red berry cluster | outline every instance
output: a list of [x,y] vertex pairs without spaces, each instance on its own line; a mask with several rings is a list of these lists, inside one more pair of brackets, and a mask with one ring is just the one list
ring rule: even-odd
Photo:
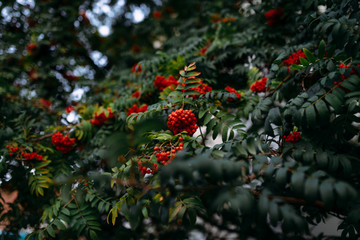
[[140,97],[140,93],[141,92],[137,91],[133,93],[132,96],[134,98],[139,98]]
[[263,79],[257,81],[250,86],[250,90],[256,93],[263,92],[265,92],[269,90],[269,87],[266,87],[267,77],[266,77],[262,78]]
[[35,51],[37,48],[37,44],[35,43],[30,43],[26,45],[26,48],[29,54],[29,55],[33,55]]
[[104,124],[104,122],[105,122],[110,118],[114,117],[114,113],[113,115],[111,108],[107,108],[108,113],[107,117],[106,115],[104,111],[103,111],[99,114],[96,112],[95,111],[94,117],[95,118],[90,120],[90,121],[93,125],[100,126]]
[[[230,86],[226,86],[228,87],[225,87],[225,90],[231,93],[235,93],[237,97],[237,99],[241,99],[241,94],[237,91],[236,90],[236,89],[230,87]],[[227,100],[231,102],[235,101],[234,100],[233,98],[228,98]]]
[[[208,92],[211,92],[212,91],[212,87],[211,87],[206,84],[205,85],[202,81],[198,82],[202,85],[195,87],[194,87],[187,90],[185,91],[196,91],[201,93],[199,94],[204,94]],[[198,95],[188,95],[193,98],[197,98],[200,96]]]
[[283,136],[283,140],[284,142],[288,142],[295,143],[301,140],[301,136],[299,132],[295,131],[293,131],[293,132],[286,136]]
[[184,131],[187,131],[187,135],[191,136],[194,134],[198,127],[196,124],[197,120],[192,110],[188,110],[178,109],[170,114],[168,117],[167,127],[168,126],[170,130],[172,130],[175,135]]
[[220,18],[220,14],[216,13],[214,14],[213,14],[211,19],[210,22],[217,23],[221,22],[225,23],[235,21],[236,19],[236,17],[230,17]]
[[[143,159],[138,161],[138,168],[142,173],[143,174],[153,174],[158,171],[158,163],[163,165],[167,165],[168,164],[175,158],[176,154],[176,152],[183,150],[184,143],[181,141],[185,140],[181,137],[179,137],[178,140],[178,145],[176,144],[171,144],[171,143],[166,145],[156,146],[154,148],[154,154],[148,155],[146,155],[142,158]],[[157,163],[153,163],[151,161],[152,158],[155,153],[157,159]]]
[[131,108],[129,108],[127,116],[128,114],[128,116],[133,113],[146,112],[148,107],[148,105],[146,104],[142,105],[140,108],[136,105],[138,104],[134,104]]
[[14,146],[7,145],[6,148],[9,149],[10,149],[9,155],[11,156],[16,153],[17,150],[18,152],[19,148],[18,147],[14,147]]
[[63,76],[63,77],[68,80],[72,82],[72,81],[76,81],[80,79],[80,77],[78,76],[73,75],[75,74],[69,73],[65,73],[61,75]]
[[265,13],[266,23],[269,27],[273,27],[277,25],[282,21],[284,14],[284,10],[282,8],[278,8],[276,9],[272,9],[269,11]]
[[162,12],[158,11],[154,11],[153,14],[154,19],[160,19],[162,15]]
[[50,109],[52,105],[52,103],[50,101],[43,98],[42,97],[39,101],[42,106],[48,109]]
[[70,112],[74,111],[74,107],[71,105],[70,105],[65,108],[67,109],[65,109],[67,113],[72,113]]
[[172,76],[170,76],[167,78],[166,78],[163,76],[156,76],[156,78],[154,82],[155,87],[157,88],[161,91],[166,88],[172,85],[177,85],[179,84],[177,80]]
[[23,153],[22,151],[21,155],[26,159],[24,160],[33,160],[42,161],[46,161],[48,160],[44,159],[42,155],[38,154],[35,152],[27,153]]
[[199,55],[204,56],[205,56],[206,53],[210,46],[210,44],[207,45],[200,49]]
[[137,64],[139,63],[135,64],[134,64],[131,70],[131,73],[141,73],[142,71],[141,64]]
[[179,137],[179,142],[180,142],[178,146],[174,145],[171,145],[159,148],[158,146],[154,147],[154,151],[156,152],[155,156],[157,157],[157,162],[162,164],[165,165],[169,164],[174,157],[175,159],[176,153],[177,152],[183,150],[184,143],[183,142],[182,143],[183,139],[182,137]]
[[[344,75],[346,74],[341,74],[341,80],[340,82],[334,81],[334,84],[338,86],[344,81],[348,79],[349,78]],[[345,70],[350,67],[350,64],[344,65],[346,64],[341,64],[340,63],[339,68],[345,68]],[[350,74],[350,76],[356,74],[356,72],[354,68],[352,68]],[[357,67],[360,67],[359,63],[358,65],[357,63]]]
[[306,57],[303,51],[299,50],[298,51],[290,55],[289,56],[288,58],[283,61],[284,65],[287,66],[288,71],[290,74],[290,66],[293,64],[299,64],[300,62],[300,57],[304,58],[305,60],[306,58]]
[[[27,160],[48,161],[43,157],[43,156],[35,152],[28,153],[22,152],[21,151],[20,155]],[[13,146],[7,145],[6,148],[10,150],[9,153],[10,156],[13,156],[15,154],[19,154],[19,147],[15,146]]]
[[40,78],[39,74],[36,70],[32,69],[29,73],[29,76],[31,81],[35,81],[39,79]]
[[146,162],[138,161],[138,168],[142,173],[142,174],[146,175],[144,174],[153,174],[158,171],[157,163],[152,163],[154,164],[148,163],[146,164],[147,166],[142,165]]
[[132,45],[130,50],[135,53],[139,53],[141,50],[140,46],[136,44],[134,44]]
[[64,135],[60,132],[56,132],[52,137],[52,142],[55,146],[58,151],[65,154],[66,153],[72,150],[75,143],[75,138],[71,138],[67,136],[62,136]]

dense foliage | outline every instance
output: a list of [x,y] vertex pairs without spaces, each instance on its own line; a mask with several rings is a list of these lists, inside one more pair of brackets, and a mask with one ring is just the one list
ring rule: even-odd
[[[151,1],[127,0],[119,10],[117,1],[107,1],[113,10],[111,35],[105,37],[100,35],[88,16],[98,1],[39,0],[31,1],[9,1],[1,2],[0,67],[0,176],[2,193],[17,191],[18,197],[0,217],[6,224],[1,239],[16,239],[20,229],[30,228],[32,232],[26,239],[77,239],[80,235],[90,239],[185,239],[196,233],[213,240],[222,237],[247,239],[331,239],[323,234],[316,236],[308,229],[333,215],[340,219],[341,238],[357,239],[360,235],[360,182],[359,114],[360,88],[359,2],[355,0],[290,1],[286,0],[254,1],[173,0]],[[136,7],[142,7],[146,19],[136,24],[129,17]],[[84,97],[77,98],[73,91],[85,91]]]

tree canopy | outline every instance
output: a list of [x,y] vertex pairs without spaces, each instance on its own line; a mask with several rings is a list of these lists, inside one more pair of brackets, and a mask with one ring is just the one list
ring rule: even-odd
[[[328,0],[304,1],[272,0],[266,1],[174,0],[75,1],[63,0],[8,0],[0,3],[0,177],[2,195],[16,191],[19,195],[13,203],[5,203],[1,196],[0,220],[5,226],[0,239],[17,239],[21,229],[30,229],[26,239],[151,239],[190,239],[199,236],[208,239],[357,239],[360,235],[360,181],[359,115],[360,87],[359,1],[353,0]],[[340,236],[315,235],[310,228],[326,221],[330,215],[340,219]],[[105,22],[110,28],[109,34],[103,34],[98,28]],[[140,22],[133,18],[139,10],[144,17]]]

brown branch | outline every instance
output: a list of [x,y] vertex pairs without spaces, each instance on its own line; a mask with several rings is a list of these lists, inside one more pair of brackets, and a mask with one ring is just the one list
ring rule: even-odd
[[282,82],[273,90],[272,91],[270,94],[271,95],[275,93],[273,92],[276,92],[284,82],[285,82],[291,77],[290,73],[286,78],[282,80]]
[[50,137],[55,133],[51,133],[44,135],[38,138],[34,138],[30,140],[32,141],[40,141],[46,138]]
[[[318,207],[322,208],[324,207],[324,203],[320,201],[311,202],[307,202],[306,200],[293,197],[282,196],[276,195],[267,195],[268,199],[272,200],[273,199],[280,199],[286,202],[299,205],[314,205]],[[261,194],[261,192],[256,190],[251,189],[250,191],[257,197],[259,197]]]

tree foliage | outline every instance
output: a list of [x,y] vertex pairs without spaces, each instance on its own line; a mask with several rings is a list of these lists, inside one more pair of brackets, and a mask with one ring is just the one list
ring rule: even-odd
[[[1,237],[5,239],[15,238],[22,228],[32,229],[27,239],[67,239],[84,236],[88,239],[186,239],[196,231],[211,239],[221,238],[221,234],[240,239],[328,239],[332,237],[321,234],[316,236],[309,229],[335,215],[340,221],[341,239],[356,239],[360,237],[359,164],[360,57],[359,46],[359,2],[354,0],[287,1],[283,0],[259,1],[141,1],[129,0],[116,12],[118,1],[108,1],[113,10],[112,31],[109,36],[101,36],[91,21],[95,18],[105,18],[93,11],[98,1],[42,1],[8,1],[1,3],[0,70],[0,168],[1,191],[6,192],[18,191],[18,198],[0,218],[7,223]],[[135,24],[129,17],[138,6],[146,13],[143,21]],[[74,93],[80,89],[86,93],[78,99]],[[177,125],[168,119],[170,114],[179,120]],[[198,131],[190,135],[186,124]],[[176,110],[186,110],[184,115],[176,114]],[[71,122],[69,115],[78,117]],[[175,135],[172,126],[179,130]]]

